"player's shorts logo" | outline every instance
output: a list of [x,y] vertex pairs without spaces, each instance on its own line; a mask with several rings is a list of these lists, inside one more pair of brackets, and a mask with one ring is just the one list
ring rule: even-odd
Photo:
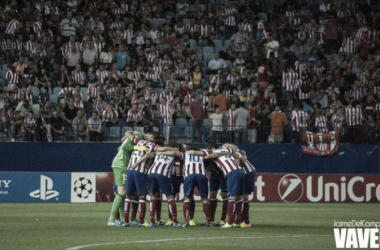
[[304,190],[304,186],[301,179],[296,175],[292,174],[288,174],[288,175],[283,176],[279,182],[278,187],[278,193],[282,201],[287,202],[296,202],[300,200],[303,194]]

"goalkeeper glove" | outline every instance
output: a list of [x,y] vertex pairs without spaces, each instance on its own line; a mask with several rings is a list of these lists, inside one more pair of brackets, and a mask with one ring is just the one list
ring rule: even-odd
[[138,151],[145,152],[149,151],[149,148],[145,146],[134,146],[134,148],[133,149]]

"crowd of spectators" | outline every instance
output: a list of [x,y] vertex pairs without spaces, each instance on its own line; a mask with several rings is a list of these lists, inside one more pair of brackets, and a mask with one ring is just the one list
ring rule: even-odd
[[333,0],[315,1],[184,0],[8,0],[0,2],[1,77],[0,102],[1,130],[12,140],[21,132],[24,140],[54,141],[68,135],[78,140],[103,141],[105,129],[140,126],[147,130],[157,127],[168,138],[172,135],[171,126],[187,124],[192,128],[192,142],[206,140],[205,131],[217,141],[260,143],[299,142],[298,132],[304,130],[323,132],[341,130],[342,142],[361,143],[379,143],[380,101],[380,18],[379,5],[374,1],[340,1],[338,6]]

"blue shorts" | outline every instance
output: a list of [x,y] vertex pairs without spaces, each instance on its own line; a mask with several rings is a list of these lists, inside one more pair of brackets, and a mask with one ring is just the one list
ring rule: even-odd
[[173,188],[173,195],[175,195],[179,193],[180,191],[180,187],[181,185],[184,181],[183,176],[180,176],[172,175],[170,179],[171,179],[172,184]]
[[186,197],[190,197],[193,196],[194,192],[194,188],[197,187],[199,192],[199,195],[202,197],[208,197],[209,192],[208,185],[208,180],[206,176],[199,174],[192,174],[188,176],[187,176],[184,181],[184,193]]
[[211,173],[210,182],[210,192],[214,192],[220,190],[221,193],[227,193],[226,177],[225,179],[222,172],[223,171],[221,171],[217,173],[212,171]]
[[173,189],[172,184],[170,178],[160,174],[149,174],[148,177],[148,183],[149,191],[153,194],[160,192],[162,194],[169,195],[173,194]]
[[131,196],[137,193],[137,195],[147,195],[147,175],[133,170],[128,170],[127,173],[126,192],[126,196]]
[[253,171],[246,174],[245,175],[245,194],[250,194],[254,192],[254,183],[255,175],[255,171]]
[[230,172],[226,177],[227,181],[227,186],[228,196],[240,196],[244,194],[245,194],[245,174],[243,169],[237,169]]

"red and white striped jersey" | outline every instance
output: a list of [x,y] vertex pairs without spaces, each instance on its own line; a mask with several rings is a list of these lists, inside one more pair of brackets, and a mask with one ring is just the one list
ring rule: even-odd
[[14,35],[18,30],[20,27],[20,22],[16,19],[12,19],[8,24],[6,30],[5,29],[5,34],[7,34]]
[[148,170],[146,169],[148,168],[148,164],[146,160],[137,165],[137,167],[133,169],[131,169],[132,165],[133,165],[142,157],[147,153],[150,153],[156,151],[159,146],[155,143],[144,140],[138,139],[140,138],[133,137],[133,143],[138,146],[144,146],[148,148],[147,152],[138,151],[134,150],[132,153],[127,169],[130,170],[136,171],[145,174],[147,174]]
[[[166,66],[166,67],[171,68],[171,67],[173,63],[170,59],[160,59],[159,64],[161,68],[161,69]],[[154,64],[153,66],[154,70],[156,66]],[[161,71],[162,73],[162,70]]]
[[[203,159],[204,157],[200,155],[196,155],[188,154],[188,152],[182,152],[181,154],[181,158],[183,161],[183,168],[184,178],[188,178],[186,177],[193,174],[197,174],[206,175],[206,171],[204,166]],[[203,151],[205,155],[208,154],[204,151]]]
[[308,126],[308,122],[310,119],[309,115],[305,112],[302,110],[297,110],[299,111],[293,110],[292,115],[292,126],[294,131],[306,130]]
[[95,84],[89,84],[88,88],[87,89],[87,96],[88,100],[90,98],[96,98],[98,94],[99,91]]
[[[214,160],[218,166],[222,171],[225,178],[230,172],[231,172],[240,168],[234,164],[234,160],[235,158],[231,155],[222,155]],[[218,149],[209,151],[206,153],[210,154],[212,153],[231,152],[232,154],[232,150],[227,148],[226,148],[223,147]]]
[[37,46],[37,42],[36,40],[34,41],[28,40],[25,44],[25,50],[30,53],[31,53],[35,50]]
[[132,119],[134,121],[140,117],[141,116],[142,116],[141,112],[139,111],[134,111],[131,109],[130,109],[127,114],[127,118],[130,119]]
[[239,81],[240,77],[237,75],[228,74],[226,78],[226,79],[229,83],[230,86],[236,87]]
[[115,21],[111,24],[110,28],[116,30],[120,30],[118,29],[123,30],[124,30],[124,23],[121,21]]
[[172,122],[172,118],[174,111],[172,107],[167,103],[166,104],[162,104],[158,105],[157,110],[157,115],[164,121],[161,121],[165,124],[171,124]]
[[151,103],[154,104],[156,103],[158,98],[158,94],[156,92],[150,93],[148,92],[150,91],[146,91],[144,94],[144,99],[145,101],[149,99],[150,101],[151,99]]
[[306,89],[302,87],[309,85],[310,87],[310,80],[306,78],[307,79],[298,79],[297,82],[298,96],[299,100],[305,100],[310,99],[310,92],[303,92],[302,88],[303,89]]
[[351,38],[349,37],[343,40],[339,53],[340,52],[347,54],[351,54],[351,55],[356,53],[358,48],[358,40],[357,42],[356,38]]
[[179,77],[183,77],[188,73],[189,73],[187,69],[185,68],[182,69],[176,66],[175,70],[175,74]]
[[[238,27],[242,27],[244,29],[242,30],[248,33],[252,32],[252,25],[249,23],[240,23],[239,22]],[[260,28],[263,28],[265,38],[267,38],[266,32],[265,31],[265,27],[261,19],[258,23],[260,23],[261,23],[260,27],[259,28],[259,24],[258,24],[257,28],[259,29]],[[263,27],[261,27],[262,24]]]
[[156,155],[153,163],[149,169],[148,174],[159,174],[165,176],[169,178],[171,177],[172,173],[174,158],[173,156],[163,155]]
[[226,111],[225,115],[226,115],[225,117],[227,121],[227,125],[226,130],[229,131],[235,131],[235,122],[234,124],[235,116],[235,112],[237,111],[233,110],[230,109]]
[[83,109],[84,107],[84,105],[82,101],[78,101],[80,102],[74,102],[74,107],[75,107],[79,109]]
[[246,175],[247,174],[251,172],[256,171],[254,166],[247,160],[245,161],[243,161],[245,162],[241,164],[241,166],[243,169]]
[[203,37],[207,37],[211,36],[214,32],[214,26],[207,24],[202,24],[204,25],[200,25],[200,33]]
[[42,30],[42,24],[39,22],[34,22],[32,25],[33,29],[35,34],[39,34]]
[[154,71],[152,72],[147,72],[145,76],[148,81],[150,81],[150,80],[155,82],[159,82],[161,77],[160,74],[160,73]]
[[174,98],[172,93],[171,92],[169,93],[162,92],[161,94],[160,92],[159,98],[160,102],[162,98],[166,98],[167,102],[169,102],[173,101],[173,97]]
[[157,65],[153,64],[152,67],[153,67],[153,71],[157,73],[158,73],[158,74],[160,77],[163,71],[162,68],[163,68],[161,64],[160,63]]
[[186,29],[187,28],[183,25],[181,25],[175,24],[174,27],[174,31],[178,34],[184,35],[183,34],[185,33]]
[[95,74],[96,74],[97,78],[99,79],[100,83],[104,84],[106,79],[108,76],[108,71],[106,70],[100,70],[98,69]]
[[325,71],[325,67],[322,65],[323,66],[319,66],[315,65],[313,68],[314,73],[317,75],[319,81],[322,81],[324,77],[324,76],[323,72]]
[[362,27],[358,29],[356,33],[355,37],[357,41],[361,41],[363,36],[363,33],[368,31],[368,28],[366,27]]
[[99,114],[102,114],[104,109],[105,110],[106,110],[108,106],[108,104],[104,101],[100,101],[102,102],[95,101],[93,105],[93,109],[94,111],[98,111]]
[[17,72],[13,72],[13,71],[9,69],[6,74],[6,77],[5,77],[8,84],[17,84],[19,80],[18,74]]
[[76,83],[84,83],[86,80],[86,76],[84,72],[83,71],[79,71],[75,70],[71,72],[71,77],[75,84]]
[[299,60],[295,62],[295,68],[299,76],[302,76],[302,74],[304,71],[308,71],[309,69],[308,63],[304,61],[299,61]]
[[234,7],[228,8],[227,7],[222,10],[222,17],[224,17],[224,25],[227,26],[236,26],[236,22],[234,14],[235,14],[236,10]]
[[332,123],[334,130],[338,130],[343,128],[343,125],[344,117],[339,117],[335,114],[333,114],[331,118]]
[[315,128],[317,128],[317,132],[322,133],[328,132],[329,131],[327,125],[327,118],[324,116],[320,116],[315,118]]
[[189,23],[189,24],[186,25],[186,31],[191,34],[197,33],[201,30],[200,29],[199,25],[194,23],[194,24]]
[[352,126],[361,125],[362,123],[363,116],[362,109],[360,105],[355,106],[357,107],[353,107],[350,105],[349,104],[346,108],[345,112],[346,118],[346,122],[348,126]]
[[366,95],[366,94],[365,90],[361,87],[357,88],[354,88],[350,90],[350,96],[353,100],[357,100],[361,101]]
[[36,127],[37,123],[35,118],[34,117],[30,118],[29,117],[25,117],[24,122],[24,126],[29,129],[34,129]]
[[286,72],[288,73],[283,72],[282,87],[283,87],[288,91],[293,91],[295,88],[297,81],[299,77],[300,76],[296,73],[292,72]]

